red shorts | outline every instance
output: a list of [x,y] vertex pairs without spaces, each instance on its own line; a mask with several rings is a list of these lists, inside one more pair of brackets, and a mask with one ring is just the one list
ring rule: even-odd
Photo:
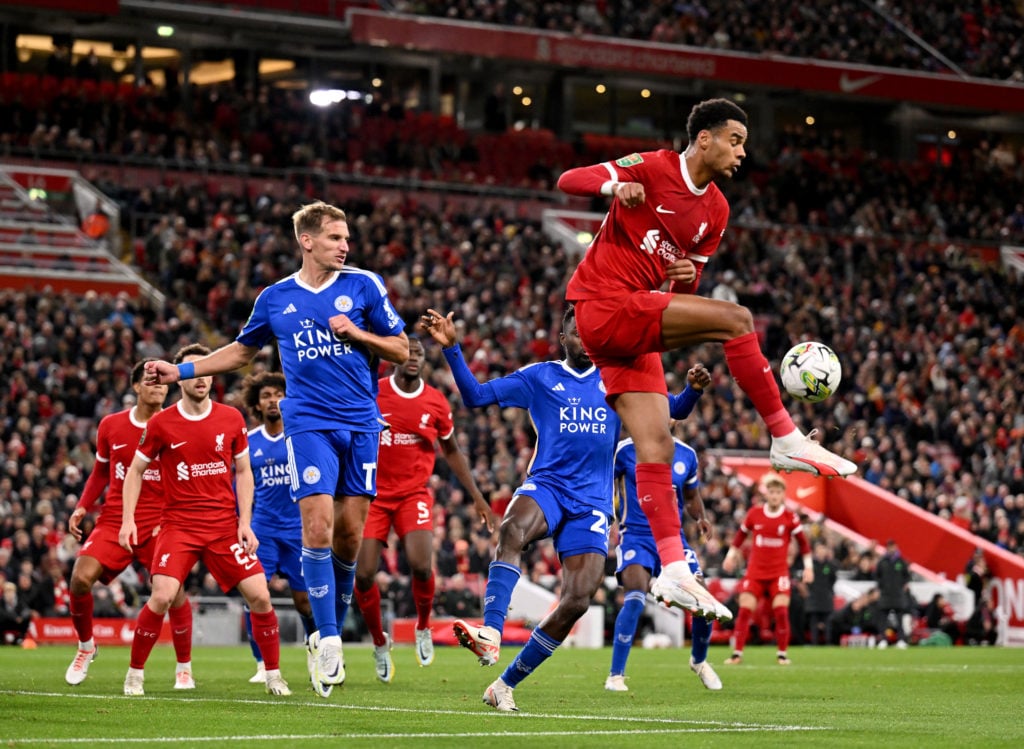
[[118,539],[120,527],[115,528],[99,522],[94,528],[79,551],[78,556],[88,556],[97,560],[103,569],[99,579],[101,583],[108,584],[130,565],[133,560],[139,561],[147,570],[150,566],[153,558],[154,548],[156,544],[152,534],[152,528],[143,528],[138,531],[139,542],[130,552],[120,546]]
[[662,315],[672,298],[672,294],[658,291],[636,291],[625,297],[581,300],[575,304],[577,326],[583,345],[591,360],[599,368],[608,396],[629,392],[653,392],[668,395],[660,353],[665,349],[662,337]]
[[771,599],[778,595],[791,595],[791,580],[788,574],[780,577],[763,579],[742,578],[736,589],[736,593],[749,593],[759,600],[763,597]]
[[432,523],[434,499],[425,489],[422,493],[394,499],[379,496],[371,503],[364,529],[363,537],[378,540],[386,544],[391,526],[401,539],[411,531],[433,531]]
[[263,567],[255,555],[246,554],[235,533],[218,536],[204,536],[183,529],[171,527],[162,529],[157,538],[150,573],[170,576],[183,583],[196,562],[201,560],[225,593],[232,590],[242,581],[254,575],[265,576]]

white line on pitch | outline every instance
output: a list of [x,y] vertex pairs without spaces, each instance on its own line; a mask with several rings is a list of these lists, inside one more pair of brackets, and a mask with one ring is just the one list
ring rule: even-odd
[[[149,702],[254,704],[271,707],[308,707],[327,709],[349,710],[359,712],[377,712],[469,716],[476,718],[509,719],[509,714],[493,711],[422,709],[374,705],[339,704],[319,701],[263,700],[234,698],[192,697],[185,698],[171,697],[125,697],[113,694],[109,695],[51,692],[37,692],[22,690],[0,690],[0,694],[65,699],[125,700],[132,702]],[[805,731],[830,730],[826,727],[748,723],[741,722],[611,715],[587,715],[536,713],[521,711],[515,714],[515,718],[593,721],[613,721],[617,723],[634,723],[691,726],[700,731],[722,730],[745,731]],[[371,736],[379,736],[383,734],[367,734]],[[496,735],[489,732],[481,735]],[[419,734],[400,734],[414,736]],[[538,733],[529,735],[546,735]]]

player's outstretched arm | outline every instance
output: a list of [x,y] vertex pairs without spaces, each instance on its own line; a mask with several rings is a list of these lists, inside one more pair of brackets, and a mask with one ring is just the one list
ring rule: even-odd
[[465,404],[470,407],[480,407],[499,402],[491,383],[479,383],[467,365],[457,341],[453,319],[454,312],[445,316],[434,310],[430,309],[421,319],[425,327],[432,337],[443,346],[442,352],[451,370],[457,386]]
[[234,371],[251,361],[260,350],[256,347],[246,346],[236,341],[232,342],[201,358],[179,365],[160,360],[147,362],[145,366],[145,380],[150,383],[170,384],[185,379],[202,376],[211,376]]

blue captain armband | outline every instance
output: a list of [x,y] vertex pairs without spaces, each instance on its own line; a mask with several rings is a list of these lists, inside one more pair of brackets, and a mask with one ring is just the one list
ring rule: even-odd
[[177,365],[179,376],[179,380],[195,379],[195,366],[194,362],[183,362]]

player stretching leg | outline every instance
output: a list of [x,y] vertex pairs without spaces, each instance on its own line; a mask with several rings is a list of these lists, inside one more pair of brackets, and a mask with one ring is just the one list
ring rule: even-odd
[[[117,535],[121,525],[124,477],[148,420],[162,408],[167,395],[167,385],[142,382],[145,360],[141,360],[131,370],[131,385],[138,401],[131,409],[104,417],[98,427],[96,462],[68,524],[69,530],[77,539],[82,540],[81,522],[98,499],[104,487],[108,487],[100,519],[80,550],[73,569],[70,585],[70,610],[72,622],[79,639],[78,652],[64,675],[68,684],[77,685],[86,679],[90,665],[98,653],[93,637],[93,585],[98,581],[108,584],[135,560],[147,569],[151,567],[156,532],[164,502],[159,461],[154,461],[145,472],[136,511],[136,521],[141,542],[129,553],[118,544]],[[191,666],[192,609],[182,588],[168,609],[177,661],[175,680],[175,689],[191,689],[195,687]]]
[[[615,477],[620,530],[620,542],[616,552],[618,562],[617,575],[625,591],[625,600],[615,622],[611,668],[605,683],[605,690],[626,692],[625,669],[652,576],[660,572],[657,550],[647,519],[639,504],[635,481],[636,452],[632,440],[627,438],[619,443],[615,458]],[[673,485],[677,494],[680,513],[685,509],[698,524],[703,539],[709,536],[711,527],[705,516],[703,498],[701,494],[697,454],[693,449],[681,441],[675,439],[675,453],[673,461]],[[722,682],[706,659],[714,623],[700,616],[693,616],[691,620],[692,640],[690,666],[709,690],[721,690]],[[672,399],[672,417],[678,419],[686,418],[711,380],[710,373],[700,364],[688,370],[687,386],[680,395]],[[698,557],[682,537],[690,571],[702,582],[703,576]]]
[[435,583],[433,568],[433,497],[426,485],[433,471],[435,459],[435,442],[439,443],[451,470],[472,497],[476,511],[488,530],[493,529],[493,515],[475,482],[469,465],[458,446],[449,404],[442,393],[424,382],[420,375],[424,359],[423,344],[418,338],[409,337],[409,359],[397,367],[392,375],[379,380],[378,405],[388,428],[381,432],[378,475],[378,496],[370,506],[357,562],[355,597],[373,640],[376,676],[382,683],[390,683],[394,675],[390,637],[383,631],[380,590],[375,579],[382,550],[387,541],[390,529],[394,527],[404,549],[411,570],[413,599],[418,617],[414,631],[417,661],[421,667],[429,666],[435,657],[430,625]]
[[[655,538],[663,568],[651,591],[662,600],[705,616],[719,611],[711,596],[697,582],[686,563],[671,478],[672,443],[661,352],[709,342],[722,343],[730,371],[772,433],[771,461],[777,469],[805,471],[830,477],[851,475],[857,467],[799,432],[782,403],[774,373],[760,349],[750,311],[734,303],[695,295],[704,266],[716,250],[726,229],[729,206],[713,180],[731,178],[741,165],[747,134],[747,114],[730,100],[712,99],[695,105],[687,122],[688,146],[682,154],[667,150],[632,154],[615,161],[569,170],[559,177],[558,187],[571,195],[613,197],[609,213],[567,286],[566,299],[576,303],[579,332],[591,359],[600,369],[609,399],[634,441],[637,454],[637,486]],[[667,280],[670,292],[660,291]]]

